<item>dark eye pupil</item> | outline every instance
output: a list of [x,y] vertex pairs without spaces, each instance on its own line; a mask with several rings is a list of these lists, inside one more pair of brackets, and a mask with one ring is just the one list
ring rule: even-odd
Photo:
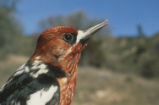
[[70,34],[66,34],[65,37],[65,39],[69,41],[70,40],[72,39],[72,35]]
[[63,40],[71,44],[72,46],[76,41],[76,37],[77,35],[70,33],[65,33],[63,37]]

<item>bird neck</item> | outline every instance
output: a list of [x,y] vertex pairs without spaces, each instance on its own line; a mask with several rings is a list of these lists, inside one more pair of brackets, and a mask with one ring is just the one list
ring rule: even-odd
[[62,78],[57,78],[59,84],[61,88],[60,89],[61,94],[59,95],[61,95],[60,98],[60,105],[70,105],[70,103],[71,103],[74,96],[75,91],[76,87],[76,81],[78,72],[77,65],[80,58],[80,54],[80,53],[73,56],[70,56],[74,54],[71,54],[67,56],[63,59],[61,59],[60,64],[61,68],[63,69],[66,74],[66,77]]

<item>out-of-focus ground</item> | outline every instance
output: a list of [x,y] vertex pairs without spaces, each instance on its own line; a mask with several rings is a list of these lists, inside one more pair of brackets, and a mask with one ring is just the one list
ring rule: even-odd
[[[97,70],[96,68],[88,67],[79,67],[78,83],[77,88],[76,94],[74,99],[72,105],[159,105],[159,80],[155,79],[145,79],[139,76],[132,74],[122,74],[108,70],[103,69]],[[2,86],[11,74],[16,71],[17,68],[27,61],[28,57],[11,55],[4,59],[6,60],[0,61],[0,86]]]

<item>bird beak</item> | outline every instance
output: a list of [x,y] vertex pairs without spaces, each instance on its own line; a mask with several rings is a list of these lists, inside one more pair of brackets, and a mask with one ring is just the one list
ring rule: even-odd
[[79,43],[77,42],[85,43],[92,35],[92,34],[96,32],[100,29],[107,25],[108,25],[108,21],[106,20],[96,25],[91,27],[88,29],[84,31],[80,30],[78,32],[77,41],[75,42]]

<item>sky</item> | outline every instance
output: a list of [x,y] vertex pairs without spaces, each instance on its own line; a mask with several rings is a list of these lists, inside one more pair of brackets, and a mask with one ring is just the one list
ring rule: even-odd
[[136,25],[141,24],[143,28],[144,33],[148,36],[157,33],[155,32],[159,32],[159,0],[20,0],[20,1],[17,5],[17,16],[18,18],[21,22],[23,27],[26,34],[30,34],[37,31],[38,29],[38,25],[39,21],[48,17],[49,16],[55,16],[62,15],[66,16],[74,12],[81,10],[85,12],[88,16],[90,18],[95,18],[100,20],[103,19],[108,19],[114,36],[126,36],[124,35],[134,36],[137,34],[137,30]]

